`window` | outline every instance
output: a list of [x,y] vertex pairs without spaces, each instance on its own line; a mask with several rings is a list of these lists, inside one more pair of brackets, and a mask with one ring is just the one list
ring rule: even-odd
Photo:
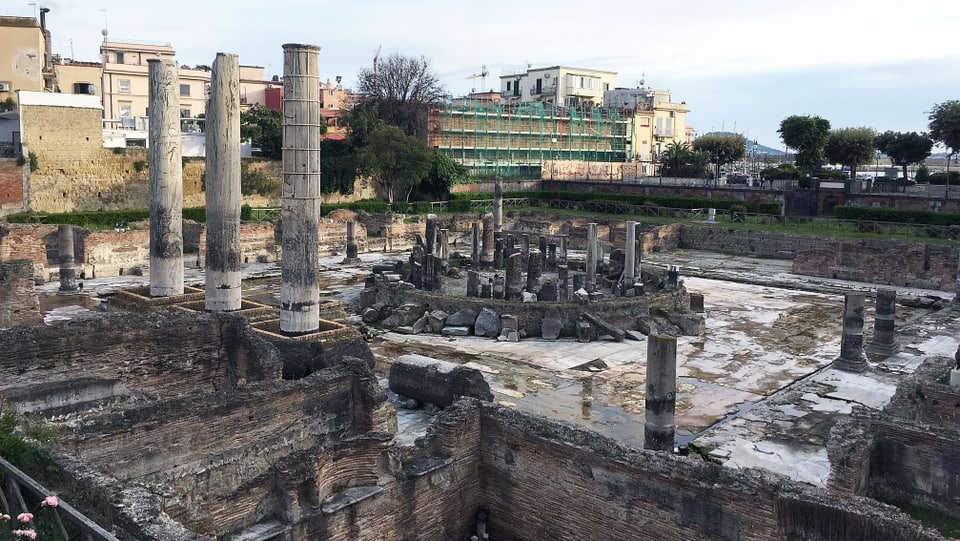
[[129,79],[119,79],[118,82],[118,86],[119,92],[124,93],[131,93],[131,83]]
[[120,64],[124,64],[125,62],[124,52],[116,52],[116,63]]
[[512,83],[511,81],[507,81],[506,85],[506,89],[508,92],[512,90]]
[[132,102],[119,102],[119,109],[121,117],[132,117]]
[[82,82],[78,82],[73,84],[74,90],[74,94],[96,95],[96,89],[95,85],[91,83]]
[[610,87],[609,83],[603,83],[603,87],[604,91],[608,91],[610,90],[609,85]]
[[190,85],[188,84],[180,84],[179,86],[179,90],[180,96],[190,96]]
[[189,108],[185,108],[180,110],[180,117],[183,118],[191,118],[191,111]]

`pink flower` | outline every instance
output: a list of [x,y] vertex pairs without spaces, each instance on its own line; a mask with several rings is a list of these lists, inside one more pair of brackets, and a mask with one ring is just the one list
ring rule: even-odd
[[8,514],[0,514],[0,521],[4,521],[3,522],[9,521],[10,517],[10,515]]
[[17,537],[22,537],[32,539],[36,539],[37,535],[36,531],[31,529],[25,530],[14,530],[12,533]]
[[57,507],[59,503],[58,497],[54,495],[50,495],[43,499],[40,506],[44,506]]
[[25,512],[21,513],[17,516],[17,520],[22,523],[26,523],[32,521],[34,517],[33,513]]

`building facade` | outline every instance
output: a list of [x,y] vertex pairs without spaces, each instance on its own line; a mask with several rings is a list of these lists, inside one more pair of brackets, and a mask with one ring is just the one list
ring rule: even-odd
[[504,101],[515,103],[534,102],[542,102],[546,105],[570,108],[585,108],[604,105],[604,92],[616,86],[616,72],[559,66],[541,68],[527,68],[523,70],[516,70],[501,76],[501,96]]
[[628,160],[640,163],[640,175],[655,175],[659,155],[672,143],[685,143],[692,144],[693,129],[687,125],[686,115],[689,111],[686,102],[673,103],[670,90],[658,90],[647,87],[631,88],[618,88],[604,92],[604,101],[607,107],[618,109],[626,116],[632,116],[631,151]]
[[24,17],[2,16],[0,20],[0,102],[16,103],[18,91],[37,91],[52,90],[54,86],[54,75],[51,69],[51,60],[43,25],[34,17]]

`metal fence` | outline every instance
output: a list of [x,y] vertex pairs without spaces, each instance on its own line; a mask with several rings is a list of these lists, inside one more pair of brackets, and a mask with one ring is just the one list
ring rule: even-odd
[[[17,514],[35,511],[44,499],[52,494],[49,490],[4,459],[0,458],[0,479],[3,485],[0,491],[0,502],[4,513],[12,517],[10,521],[16,521]],[[81,539],[85,541],[120,541],[111,534],[64,501],[60,500],[55,506],[45,506],[43,513],[51,515],[58,540],[65,540]],[[31,502],[38,502],[31,506],[26,503],[24,492]]]

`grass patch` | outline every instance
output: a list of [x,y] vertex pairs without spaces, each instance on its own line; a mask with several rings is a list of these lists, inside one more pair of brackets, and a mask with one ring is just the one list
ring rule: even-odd
[[924,525],[939,530],[943,535],[953,538],[960,538],[960,519],[935,511],[920,507],[914,504],[888,501],[885,502],[898,508],[906,514],[919,521]]

